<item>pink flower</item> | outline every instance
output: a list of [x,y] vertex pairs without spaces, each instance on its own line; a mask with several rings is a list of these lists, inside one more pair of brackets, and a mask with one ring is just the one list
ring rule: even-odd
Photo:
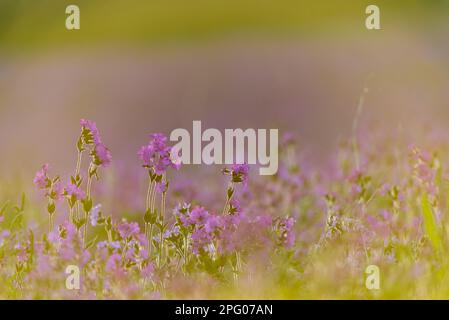
[[52,189],[49,194],[50,197],[55,200],[59,200],[63,195],[64,193],[64,189],[60,181],[58,181],[53,184]]
[[209,216],[209,213],[202,207],[195,207],[190,214],[190,222],[194,224],[200,225],[204,225],[206,222]]
[[210,233],[214,233],[219,228],[221,224],[221,220],[220,217],[214,215],[210,215],[207,219],[207,220],[204,226],[206,232]]
[[48,174],[49,166],[48,164],[44,164],[41,169],[36,174],[34,180],[33,180],[35,185],[40,189],[45,189],[51,186],[51,182],[47,175]]
[[155,155],[154,147],[151,145],[146,145],[141,147],[138,153],[138,155],[141,160],[145,166],[151,166],[152,164],[152,160],[154,153]]
[[106,264],[106,271],[109,272],[116,272],[120,270],[121,266],[121,256],[117,253],[113,253],[109,258]]
[[85,142],[88,144],[92,143],[97,144],[101,143],[101,138],[95,122],[86,119],[82,119],[81,118],[80,123],[83,129],[83,133],[85,137],[85,138],[89,138]]
[[111,154],[109,150],[104,144],[100,143],[96,145],[93,153],[94,161],[96,165],[105,167],[109,165],[111,163],[112,159],[112,158]]
[[88,263],[91,258],[91,253],[87,250],[83,250],[83,251],[80,258],[81,266],[82,267],[83,267]]
[[179,161],[172,161],[171,154],[172,147],[167,146],[167,139],[164,134],[157,133],[150,135],[151,141],[146,145],[142,146],[138,152],[138,156],[143,163],[143,166],[153,169],[157,175],[161,175],[169,168],[179,169],[180,165]]
[[154,147],[157,152],[161,152],[165,150],[166,148],[167,139],[165,135],[161,133],[155,133],[150,135],[151,141],[151,143]]
[[98,224],[98,220],[100,216],[101,206],[101,204],[99,204],[95,206],[91,209],[90,216],[90,222],[92,226],[96,226]]
[[86,195],[85,192],[74,184],[73,183],[69,183],[66,187],[65,190],[67,195],[72,196],[76,196],[74,197],[78,200],[81,200],[85,198]]
[[135,222],[128,223],[124,222],[120,224],[119,224],[117,228],[121,237],[125,239],[133,236],[137,235],[140,231],[139,225]]
[[83,129],[82,134],[84,143],[91,145],[95,145],[91,154],[93,158],[93,162],[98,166],[102,166],[106,167],[110,164],[112,159],[111,154],[108,148],[103,144],[99,131],[95,122],[81,118],[80,123]]
[[231,169],[225,168],[222,172],[227,175],[231,175],[231,181],[234,183],[242,183],[246,186],[248,181],[249,169],[249,165],[245,164],[236,164],[232,165]]
[[199,250],[205,248],[211,241],[213,239],[211,235],[208,233],[202,228],[200,229],[195,229],[191,236],[192,242],[192,247],[194,254],[199,254]]
[[153,264],[152,263],[148,263],[144,268],[142,268],[141,272],[141,276],[145,278],[149,278],[153,276],[155,268]]

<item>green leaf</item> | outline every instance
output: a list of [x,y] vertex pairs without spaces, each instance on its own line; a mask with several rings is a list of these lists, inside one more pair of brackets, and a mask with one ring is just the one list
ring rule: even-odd
[[19,212],[14,216],[14,217],[10,224],[10,228],[12,229],[17,226],[20,229],[22,226],[23,214]]
[[47,209],[50,214],[53,214],[55,211],[56,207],[54,201],[50,201],[48,204]]
[[87,198],[83,200],[82,199],[83,208],[86,213],[90,212],[90,211],[92,208],[93,203],[91,198]]
[[74,223],[77,229],[80,230],[82,226],[86,223],[86,219],[84,218],[80,218],[82,219],[76,220],[75,219]]
[[77,142],[77,149],[80,153],[81,152],[84,150],[83,145],[83,140],[81,135]]
[[229,187],[227,190],[227,195],[228,199],[231,199],[233,197],[234,193],[234,189],[233,187]]
[[7,208],[9,204],[9,201],[6,201],[3,205],[0,210],[0,216],[3,216],[6,211]]
[[148,209],[145,214],[144,216],[144,220],[146,223],[153,224],[155,223],[157,218],[157,214],[156,210],[152,212],[150,211],[152,210]]
[[93,246],[95,243],[98,237],[99,236],[95,236],[93,239],[86,244],[85,249],[86,250]]
[[430,240],[435,250],[441,249],[441,236],[434,216],[433,211],[429,202],[428,197],[426,192],[424,192],[421,199],[421,203],[424,221],[424,225],[426,233]]
[[107,231],[111,231],[112,229],[112,220],[110,216],[106,218],[106,221],[105,228]]

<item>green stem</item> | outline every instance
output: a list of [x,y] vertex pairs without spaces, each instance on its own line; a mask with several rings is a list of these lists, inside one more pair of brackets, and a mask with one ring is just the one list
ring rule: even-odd
[[82,151],[78,151],[77,160],[76,171],[75,175],[75,179],[77,179],[80,173],[81,164],[82,160]]
[[[152,224],[145,221],[145,233],[147,237],[148,247],[148,251],[149,257],[151,257],[152,249],[152,240],[153,226]],[[155,182],[154,182],[150,179],[147,192],[146,201],[146,214],[148,211],[152,206],[151,201],[153,192],[155,188]],[[149,213],[152,214],[152,212]]]
[[[160,222],[163,227],[164,225],[165,214],[166,196],[166,192],[162,192],[161,204],[160,217]],[[161,265],[163,264],[164,260],[164,237],[163,239],[164,231],[162,227],[160,234],[160,259]]]
[[151,198],[154,186],[154,182],[150,180],[147,191],[146,202],[146,210],[147,212],[149,208],[150,210],[151,204]]
[[153,213],[155,208],[154,209],[155,205],[156,189],[156,184],[154,181],[154,186],[152,190],[151,198],[150,203],[150,207],[151,213]]
[[[233,197],[233,194],[230,196],[227,195],[227,197],[224,208],[223,207],[222,215],[224,215],[228,213],[228,208],[231,201]],[[230,188],[232,188],[234,191],[234,185],[232,182]]]
[[152,246],[153,248],[152,243],[153,231],[153,227],[152,223],[149,227],[148,245],[149,249],[149,257],[151,257],[152,251]]
[[[92,180],[91,169],[93,170],[95,165],[91,162],[88,169],[88,177],[86,195],[86,199],[88,200],[92,199],[91,198]],[[85,224],[83,232],[83,248],[87,237],[87,233],[89,214],[91,212],[85,212]]]
[[54,227],[53,216],[50,212],[49,214],[49,233],[53,231]]

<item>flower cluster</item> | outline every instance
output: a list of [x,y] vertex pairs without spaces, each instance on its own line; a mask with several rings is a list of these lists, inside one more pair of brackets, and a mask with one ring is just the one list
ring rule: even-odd
[[150,139],[149,143],[141,147],[137,154],[142,162],[143,166],[151,170],[155,175],[160,176],[166,172],[168,168],[172,168],[179,169],[180,165],[178,162],[172,160],[171,153],[172,148],[167,145],[167,137],[160,133],[150,134]]
[[82,132],[78,144],[79,150],[83,150],[84,146],[92,146],[91,154],[93,161],[92,161],[96,166],[100,166],[107,167],[111,162],[112,158],[111,154],[109,150],[103,143],[98,129],[96,123],[85,119],[81,119],[80,123],[82,127]]
[[[76,266],[83,271],[82,294],[86,296],[90,294],[103,297],[118,297],[122,295],[128,297],[153,297],[170,283],[170,279],[180,274],[188,277],[200,272],[206,272],[211,275],[227,275],[235,281],[244,273],[246,260],[265,251],[276,252],[285,252],[295,249],[294,219],[288,218],[273,218],[268,214],[249,214],[250,204],[242,205],[237,186],[242,184],[247,193],[249,178],[249,166],[245,164],[235,164],[222,172],[230,177],[223,212],[215,213],[198,204],[183,203],[175,208],[171,216],[166,209],[169,183],[167,172],[169,168],[179,169],[179,164],[171,159],[171,149],[164,134],[151,134],[149,143],[141,148],[138,155],[148,173],[149,181],[142,226],[136,221],[105,215],[101,204],[93,202],[92,182],[94,177],[99,179],[98,169],[109,165],[111,161],[110,153],[103,143],[98,128],[93,121],[81,119],[81,133],[76,145],[78,153],[75,173],[63,188],[58,177],[50,178],[48,164],[44,165],[35,175],[34,182],[37,188],[43,191],[48,201],[48,210],[50,218],[49,230],[38,239],[33,233],[2,231],[0,235],[0,250],[12,250],[16,258],[14,288],[24,288],[35,279],[51,278],[53,274],[62,274],[67,265]],[[82,162],[84,151],[89,151],[90,158],[85,181],[82,172]],[[68,204],[68,215],[56,205],[56,201],[65,197]],[[17,223],[12,225],[21,230],[21,220],[17,218],[25,210],[23,204],[16,209]],[[55,227],[54,218],[56,212],[61,212],[58,216],[60,223]],[[57,295],[66,296],[70,293],[58,291]],[[2,211],[0,225],[5,218]],[[160,201],[156,201],[159,193]]]

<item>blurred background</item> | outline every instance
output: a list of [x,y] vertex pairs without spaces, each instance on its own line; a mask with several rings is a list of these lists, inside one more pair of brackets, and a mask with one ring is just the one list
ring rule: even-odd
[[[374,1],[294,0],[167,0],[0,0],[0,175],[4,193],[8,193],[8,181],[21,181],[30,186],[35,171],[45,162],[50,162],[56,173],[73,172],[76,159],[75,143],[79,132],[79,118],[88,118],[97,122],[105,143],[112,151],[115,166],[121,166],[130,172],[140,169],[136,153],[151,132],[169,133],[175,128],[183,127],[191,131],[192,120],[202,120],[203,127],[226,128],[279,128],[281,132],[293,132],[302,148],[310,150],[317,160],[325,159],[339,137],[350,134],[360,94],[367,88],[362,120],[384,130],[398,127],[413,131],[418,126],[444,125],[449,119],[449,1],[441,0]],[[70,4],[79,5],[81,13],[81,30],[69,31],[65,28],[65,7]],[[367,30],[365,9],[370,3],[380,6],[382,30]]]

